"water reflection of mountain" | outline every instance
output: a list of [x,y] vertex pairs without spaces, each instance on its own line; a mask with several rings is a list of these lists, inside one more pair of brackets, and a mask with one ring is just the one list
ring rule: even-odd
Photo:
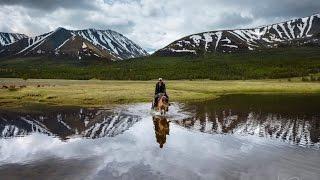
[[92,109],[83,109],[73,110],[67,109],[69,110],[54,111],[50,111],[43,113],[20,113],[8,112],[0,113],[0,137],[8,137],[23,136],[35,132],[43,133],[65,139],[71,136],[76,135],[91,138],[112,137],[122,133],[128,129],[141,119],[137,116],[127,114],[120,112],[114,112],[106,110]]
[[[177,121],[176,123],[186,128],[206,133],[215,134],[253,135],[263,138],[277,139],[288,143],[302,146],[320,148],[320,115],[317,109],[317,105],[319,98],[314,98],[308,102],[308,99],[313,97],[302,97],[303,103],[300,103],[300,99],[296,97],[289,98],[290,101],[283,99],[285,97],[274,97],[273,95],[271,100],[268,96],[258,96],[259,98],[253,95],[243,96],[228,96],[222,100],[209,102],[201,106],[197,105],[192,107],[195,114],[193,118]],[[311,104],[314,100],[315,104]]]

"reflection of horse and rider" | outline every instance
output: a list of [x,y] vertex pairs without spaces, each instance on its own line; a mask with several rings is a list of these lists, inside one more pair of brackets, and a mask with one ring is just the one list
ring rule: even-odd
[[155,132],[156,139],[159,144],[159,147],[162,148],[163,148],[163,146],[166,142],[166,136],[169,135],[169,130],[170,132],[169,125],[170,121],[167,121],[166,117],[162,116],[153,116],[153,121]]
[[[169,98],[166,91],[166,86],[162,78],[159,78],[159,80],[156,85],[155,90],[155,95],[153,100],[152,107],[153,109],[158,111],[163,115],[168,111],[169,103]],[[166,136],[169,135],[169,125],[170,121],[167,121],[166,117],[164,116],[153,116],[153,121],[155,132],[156,139],[159,144],[159,148],[163,148],[163,146],[166,142]]]
[[169,98],[166,91],[166,86],[162,78],[159,78],[159,80],[156,85],[155,90],[155,94],[154,99],[152,104],[152,108],[161,112],[161,114],[165,114],[168,110],[169,104]]

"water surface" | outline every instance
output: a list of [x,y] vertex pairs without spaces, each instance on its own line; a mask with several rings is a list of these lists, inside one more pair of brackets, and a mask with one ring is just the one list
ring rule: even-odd
[[320,179],[320,115],[319,107],[320,95],[228,95],[216,100],[189,105],[176,103],[170,107],[169,113],[165,117],[156,115],[150,111],[150,104],[138,104],[109,109],[64,108],[45,110],[38,112],[16,112],[0,110],[0,177],[4,179],[229,179],[273,179],[278,180],[297,179],[306,180]]

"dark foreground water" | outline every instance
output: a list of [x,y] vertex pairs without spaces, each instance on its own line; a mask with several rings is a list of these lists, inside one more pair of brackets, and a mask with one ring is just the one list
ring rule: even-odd
[[216,100],[190,105],[174,104],[166,116],[158,116],[150,111],[150,104],[139,104],[109,109],[58,108],[25,113],[0,110],[0,179],[149,179],[210,179],[227,180],[231,179],[309,180],[320,180],[320,95],[229,95]]

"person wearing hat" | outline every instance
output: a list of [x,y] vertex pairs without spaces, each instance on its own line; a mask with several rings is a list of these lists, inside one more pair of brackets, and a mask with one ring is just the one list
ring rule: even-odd
[[153,106],[152,108],[156,107],[158,102],[158,100],[162,93],[163,94],[165,95],[168,100],[169,98],[166,92],[166,86],[162,78],[159,78],[159,79],[156,85],[155,92],[155,96]]

